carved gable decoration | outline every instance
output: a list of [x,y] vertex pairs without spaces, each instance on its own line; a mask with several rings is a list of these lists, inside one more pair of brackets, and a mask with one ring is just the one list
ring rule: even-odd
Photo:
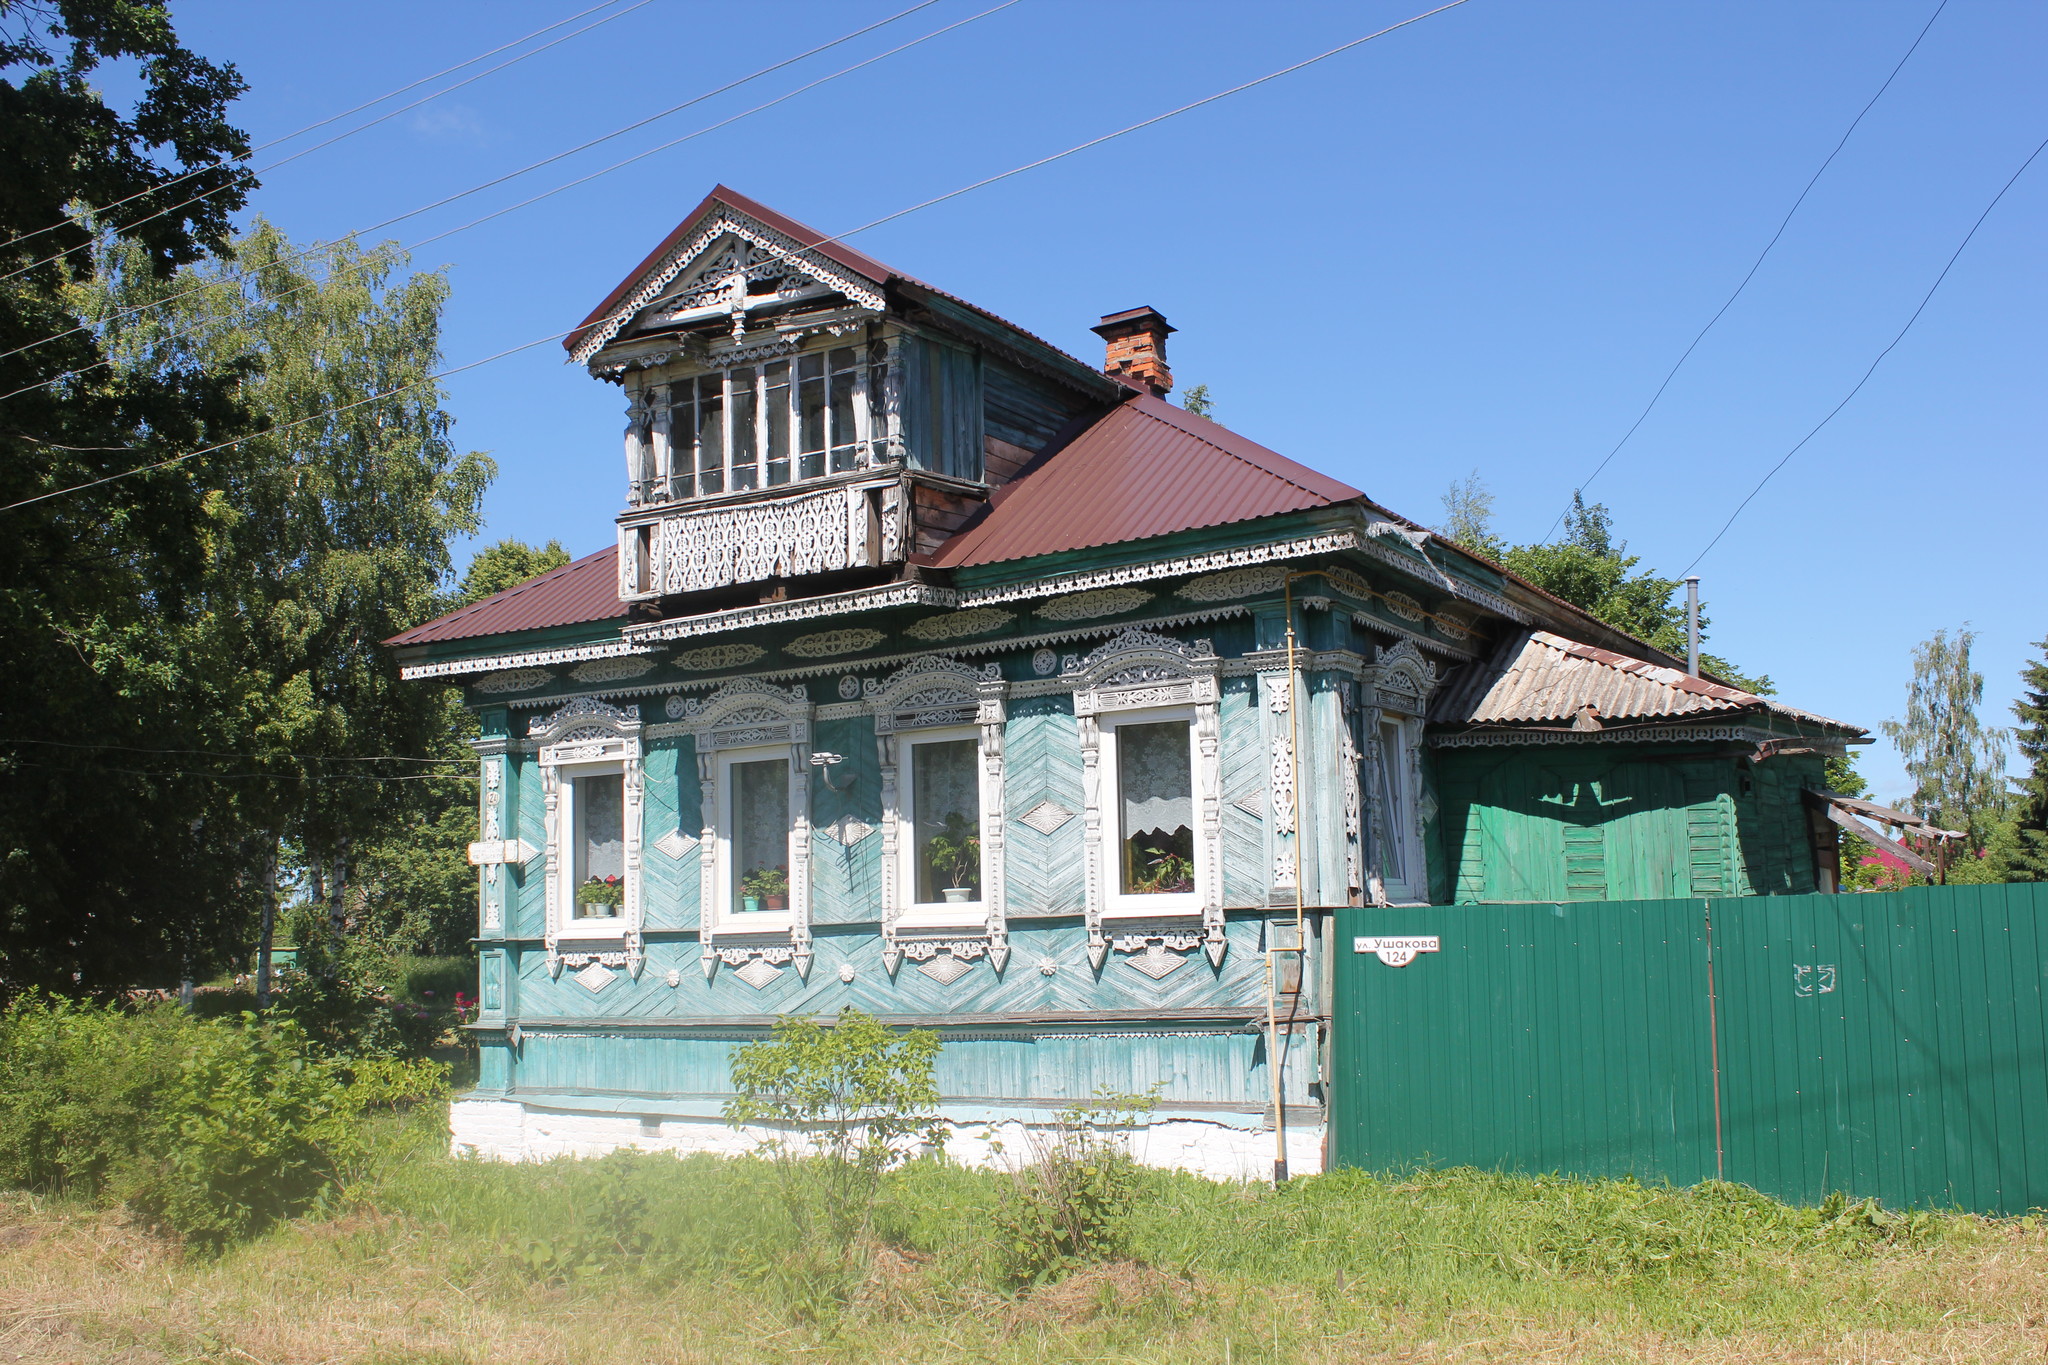
[[1084,657],[1066,656],[1062,673],[1074,681],[1076,715],[1093,715],[1103,711],[1188,703],[1217,704],[1220,662],[1209,640],[1186,642],[1134,628],[1125,630]]
[[552,765],[573,762],[620,760],[639,757],[641,721],[636,710],[616,707],[588,696],[575,698],[551,715],[535,717],[529,725],[529,736],[538,743],[542,763]]
[[781,687],[756,678],[741,678],[728,682],[706,697],[685,701],[681,722],[695,735],[699,751],[755,745],[808,743],[811,706],[802,686]]
[[1422,714],[1439,680],[1438,670],[1432,662],[1424,657],[1411,641],[1404,640],[1391,647],[1381,647],[1376,652],[1374,665],[1367,671],[1381,708],[1411,714]]
[[715,319],[727,320],[733,344],[740,344],[746,336],[750,313],[785,309],[794,302],[840,295],[856,309],[879,313],[886,304],[879,285],[782,232],[725,203],[715,202],[689,235],[652,266],[604,317],[596,321],[572,352],[572,361],[582,364],[621,335],[648,328],[669,329]]
[[866,701],[874,708],[876,732],[886,734],[904,730],[976,723],[1000,723],[1003,686],[999,667],[992,663],[978,670],[953,658],[926,654],[881,682],[867,681],[865,688]]

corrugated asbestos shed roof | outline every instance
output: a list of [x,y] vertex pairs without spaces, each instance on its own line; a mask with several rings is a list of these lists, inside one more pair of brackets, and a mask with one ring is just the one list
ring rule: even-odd
[[1161,399],[1142,394],[1112,410],[1059,451],[992,496],[990,510],[980,522],[948,540],[931,558],[938,567],[960,568],[1132,541],[1363,499],[1362,493]]
[[1856,727],[1784,705],[1746,691],[1542,631],[1515,634],[1504,640],[1487,662],[1456,679],[1431,708],[1436,723],[1483,725],[1570,725],[1590,706],[1599,722],[1668,720],[1746,711],[1768,711],[1853,733],[1864,733]]
[[623,618],[629,608],[619,600],[616,567],[617,549],[614,545],[384,641],[391,646],[416,645]]

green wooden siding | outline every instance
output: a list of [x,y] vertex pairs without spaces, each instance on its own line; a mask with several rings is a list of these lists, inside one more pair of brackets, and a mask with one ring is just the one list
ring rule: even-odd
[[1659,755],[1649,746],[1612,746],[1576,752],[1558,745],[1440,751],[1435,762],[1441,808],[1433,845],[1448,864],[1447,885],[1458,903],[1632,900],[1727,894],[1802,894],[1815,889],[1813,857],[1800,792],[1823,781],[1818,759],[1788,758],[1753,764],[1735,757]]
[[[1382,1170],[1424,1163],[1692,1183],[1720,1176],[1795,1202],[1814,1202],[1829,1193],[2010,1215],[2048,1204],[2048,885],[1933,887],[1881,895],[1817,895],[1339,912],[1333,1009],[1332,1150],[1336,1163]],[[1441,948],[1397,969],[1349,949],[1356,935],[1438,935]]]

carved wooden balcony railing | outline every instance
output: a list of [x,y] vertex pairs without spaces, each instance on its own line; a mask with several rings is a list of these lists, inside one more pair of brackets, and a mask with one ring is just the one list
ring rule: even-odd
[[619,520],[619,596],[626,602],[738,584],[891,564],[905,558],[903,483],[897,470],[865,472],[687,503],[648,504],[630,508]]

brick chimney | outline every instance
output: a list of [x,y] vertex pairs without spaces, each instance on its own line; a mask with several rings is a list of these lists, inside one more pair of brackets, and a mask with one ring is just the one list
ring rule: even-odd
[[1105,373],[1130,379],[1146,387],[1156,396],[1163,396],[1172,390],[1172,376],[1166,360],[1166,336],[1175,330],[1160,313],[1148,306],[1104,316],[1092,330],[1106,341]]

